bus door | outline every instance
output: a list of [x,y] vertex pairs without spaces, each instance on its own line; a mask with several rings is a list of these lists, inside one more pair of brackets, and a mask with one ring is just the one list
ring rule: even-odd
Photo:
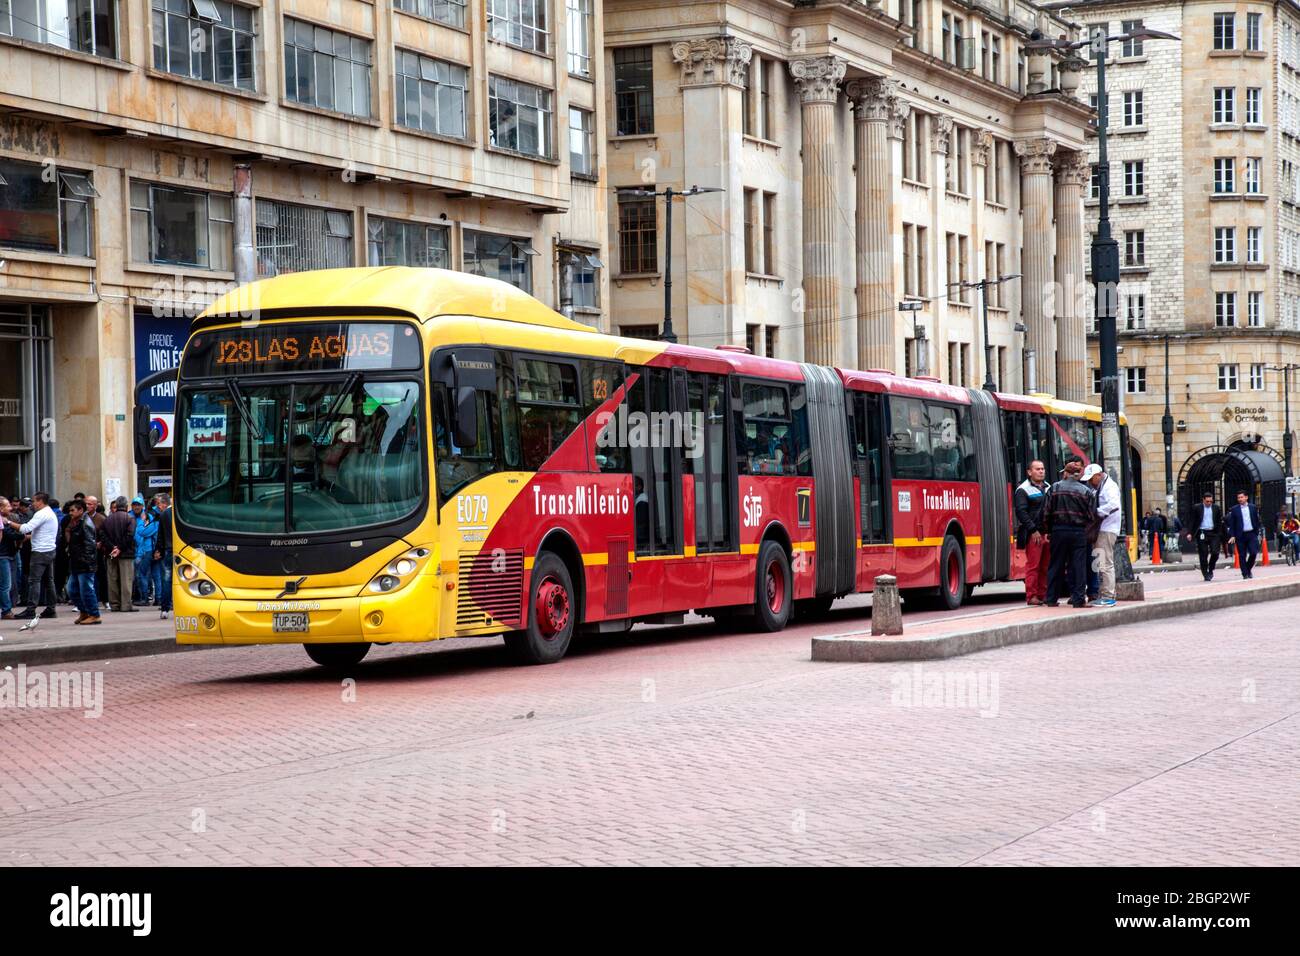
[[685,400],[685,379],[681,370],[643,367],[627,370],[637,376],[628,392],[628,441],[634,485],[635,545],[629,597],[629,616],[638,617],[692,606],[680,603],[679,592],[668,596],[678,576],[684,575],[683,562],[672,558],[685,556],[682,490],[682,461],[685,436],[682,426]]
[[876,575],[894,573],[894,550],[892,546],[890,523],[891,511],[884,425],[884,396],[878,393],[854,392],[852,396],[855,436],[854,472],[857,485],[860,541],[857,590],[870,591]]

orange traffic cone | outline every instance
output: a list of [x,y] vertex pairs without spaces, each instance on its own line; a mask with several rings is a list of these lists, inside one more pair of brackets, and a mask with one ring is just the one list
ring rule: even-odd
[[1160,549],[1160,538],[1158,534],[1152,534],[1151,539],[1151,565],[1157,566],[1162,564]]
[[1233,554],[1234,558],[1233,565],[1234,569],[1240,569],[1240,548],[1234,541],[1233,548]]
[[1260,535],[1262,551],[1260,564],[1263,566],[1269,566],[1269,553],[1267,545],[1267,536],[1262,534]]

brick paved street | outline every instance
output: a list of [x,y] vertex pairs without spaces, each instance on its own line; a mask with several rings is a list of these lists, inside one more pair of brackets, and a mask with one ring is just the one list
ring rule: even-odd
[[[1293,601],[1280,601],[1133,628],[1117,628],[921,665],[810,663],[810,636],[845,629],[846,617],[773,635],[720,634],[706,625],[647,630],[587,647],[556,667],[516,668],[496,643],[376,648],[349,689],[308,663],[300,647],[233,649],[61,667],[103,670],[106,704],[98,720],[65,710],[0,710],[0,864],[497,863],[1299,864],[1300,654]],[[967,674],[983,697],[934,707],[917,689]]]

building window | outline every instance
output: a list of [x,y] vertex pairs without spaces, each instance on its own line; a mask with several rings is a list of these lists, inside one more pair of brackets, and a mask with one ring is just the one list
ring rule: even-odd
[[1262,88],[1247,88],[1245,102],[1245,123],[1255,125],[1262,125]]
[[1246,50],[1251,51],[1262,51],[1262,38],[1261,31],[1262,15],[1258,13],[1246,13]]
[[1125,318],[1126,330],[1135,331],[1146,329],[1145,294],[1138,294],[1131,294],[1126,297]]
[[1146,393],[1146,367],[1130,367],[1125,369],[1126,376],[1125,377],[1126,392],[1130,394]]
[[230,271],[232,267],[233,241],[232,196],[133,181],[130,186],[132,260],[137,261]]
[[620,274],[625,275],[657,273],[657,218],[656,201],[654,197],[643,197],[634,192],[618,194]]
[[596,169],[594,131],[594,112],[574,107],[569,107],[569,146],[571,175],[593,177],[597,175]]
[[1235,87],[1215,87],[1213,91],[1213,123],[1218,124],[1230,124],[1235,122]]
[[758,226],[758,191],[754,189],[743,189],[744,221],[744,257],[746,273],[754,273],[758,271],[757,263],[756,233]]
[[1262,157],[1247,157],[1245,161],[1245,193],[1250,194],[1259,194],[1262,190]]
[[1235,159],[1231,157],[1215,157],[1214,162],[1214,193],[1219,194],[1229,194],[1235,192]]
[[772,102],[772,87],[774,82],[773,63],[771,59],[754,55],[750,68],[747,83],[742,93],[743,133],[765,140],[771,140],[773,133]]
[[490,141],[492,146],[537,157],[548,158],[552,156],[552,93],[546,89],[490,75],[488,100]]
[[315,26],[307,22],[284,18],[285,39],[284,43],[286,98],[296,102],[361,117],[371,117],[371,41]]
[[[1124,39],[1121,44],[1121,56],[1125,58],[1138,57],[1144,55],[1143,39]],[[1125,20],[1121,22],[1121,34],[1129,34],[1142,28],[1143,20]]]
[[1236,326],[1236,292],[1215,292],[1215,321],[1216,327],[1230,328]]
[[1248,227],[1246,234],[1247,241],[1246,250],[1246,261],[1249,263],[1257,263],[1261,262],[1261,243],[1262,231],[1260,227]]
[[0,158],[0,206],[0,247],[56,253],[72,256],[88,257],[92,255],[91,236],[92,201],[98,197],[88,174],[62,170],[50,166]]
[[746,324],[746,341],[745,346],[751,354],[758,355],[758,342],[760,326],[756,324]]
[[560,249],[561,268],[569,268],[570,295],[573,308],[580,310],[599,310],[599,270],[603,265],[595,252],[579,249]]
[[[0,0],[0,34],[108,58],[118,58],[117,41],[118,27],[117,0]],[[181,0],[181,5],[188,12],[190,0]]]
[[1214,227],[1214,263],[1219,264],[1232,263],[1236,261],[1235,244],[1235,227]]
[[1265,367],[1264,363],[1252,363],[1250,366],[1250,390],[1264,390],[1264,377]]
[[466,103],[469,72],[461,66],[437,60],[415,53],[398,49],[395,53],[396,71],[394,95],[397,125],[458,138],[466,137]]
[[1124,195],[1131,198],[1143,196],[1145,191],[1144,180],[1144,160],[1136,160],[1123,162],[1124,178]]
[[1143,91],[1124,91],[1123,96],[1123,126],[1128,127],[1141,126],[1145,124]]
[[450,268],[449,239],[449,227],[377,217],[367,217],[367,261],[369,266],[401,266]]
[[1124,265],[1128,267],[1140,267],[1145,266],[1145,230],[1125,230],[1124,235]]
[[630,325],[626,326],[620,326],[618,331],[621,336],[631,338],[653,340],[657,339],[659,334],[659,327],[656,325]]
[[1092,389],[1092,394],[1101,394],[1102,388],[1102,375],[1100,367],[1091,369]]
[[1089,198],[1095,200],[1100,199],[1100,187],[1101,183],[1100,168],[1100,164],[1091,164],[1090,171],[1089,194]]
[[420,16],[463,29],[466,21],[466,0],[394,0],[395,9]]
[[463,233],[463,268],[467,273],[501,280],[531,294],[531,246],[527,241],[513,237],[466,229]]
[[1234,391],[1238,389],[1238,364],[1220,364],[1218,367],[1218,390],[1223,391]]
[[775,232],[774,227],[776,194],[771,192],[762,192],[762,268],[765,275],[776,275],[776,265],[774,252]]
[[259,278],[318,269],[348,267],[354,265],[352,212],[259,199],[254,206]]
[[256,89],[256,50],[255,11],[251,8],[219,0],[152,0],[153,36],[153,64],[156,69],[187,77],[251,91]]
[[549,37],[547,17],[547,0],[486,0],[489,38],[513,46],[540,53],[547,53],[549,46]]
[[568,30],[568,73],[589,78],[592,74],[591,61],[594,31],[593,0],[567,0]]
[[650,134],[654,132],[654,114],[652,46],[614,49],[614,62],[616,113],[616,135],[623,136]]
[[1215,13],[1213,17],[1213,50],[1231,50],[1235,48],[1235,15],[1231,13]]
[[1247,293],[1248,319],[1248,326],[1254,328],[1259,328],[1263,326],[1262,316],[1263,292],[1259,291],[1252,291]]

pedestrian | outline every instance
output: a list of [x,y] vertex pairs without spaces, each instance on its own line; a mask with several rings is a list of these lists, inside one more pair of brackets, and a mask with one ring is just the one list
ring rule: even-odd
[[173,520],[170,495],[160,494],[158,498],[159,517],[157,522],[158,530],[155,546],[155,557],[158,563],[160,577],[159,590],[159,618],[165,618],[172,610],[171,580],[173,537]]
[[13,507],[8,498],[0,496],[0,620],[14,620],[13,608],[16,601],[17,575],[16,563],[18,551],[23,541],[22,533],[9,525],[8,519],[13,513]]
[[1081,608],[1086,606],[1087,559],[1087,528],[1095,520],[1097,512],[1096,498],[1091,488],[1080,481],[1082,471],[1077,461],[1066,465],[1063,479],[1052,486],[1044,510],[1044,524],[1048,532],[1051,554],[1048,583],[1044,606],[1055,607],[1064,588],[1068,569],[1071,607]]
[[69,565],[68,591],[80,614],[74,623],[78,625],[96,625],[101,623],[99,604],[94,582],[98,551],[96,530],[93,520],[87,513],[85,501],[75,500],[70,503],[64,532]]
[[46,606],[39,616],[46,619],[57,617],[54,605],[56,597],[53,575],[58,533],[58,518],[50,504],[50,498],[47,492],[37,492],[32,497],[33,513],[28,521],[21,523],[9,519],[9,525],[30,536],[31,558],[26,579],[27,589],[27,609],[21,614],[17,615],[17,619],[32,619],[37,616],[36,609],[41,602]]
[[1153,540],[1157,540],[1162,554],[1167,550],[1165,543],[1165,536],[1167,529],[1166,520],[1160,508],[1156,508],[1152,517],[1151,527]]
[[1099,577],[1097,598],[1091,604],[1095,607],[1110,607],[1116,605],[1114,550],[1116,541],[1121,528],[1122,513],[1120,492],[1117,483],[1108,476],[1100,465],[1094,463],[1087,466],[1082,475],[1084,482],[1094,489],[1097,499],[1097,516],[1100,521],[1092,551],[1093,563]]
[[[136,524],[134,529],[135,541],[134,606],[148,606],[151,602],[150,592],[152,588],[155,544],[158,530],[156,523],[148,512],[142,509],[135,513]],[[136,501],[143,505],[143,500],[137,497]]]
[[120,496],[114,503],[114,510],[107,518],[100,533],[100,543],[107,553],[108,563],[108,595],[111,609],[116,612],[133,612],[137,609],[132,604],[132,586],[134,575],[135,543],[135,520],[127,507],[127,499]]
[[58,533],[56,539],[56,550],[53,577],[57,603],[68,603],[66,589],[69,570],[68,556],[66,552],[66,541],[63,533],[69,512],[66,507],[61,506],[58,500],[51,499],[50,504],[58,520]]
[[1031,606],[1043,605],[1046,594],[1050,550],[1043,526],[1043,512],[1051,486],[1045,479],[1045,464],[1036,459],[1030,463],[1026,471],[1027,477],[1016,489],[1014,496],[1014,509],[1016,521],[1016,547],[1026,552],[1025,584],[1027,604]]
[[1243,579],[1253,579],[1253,568],[1260,549],[1260,538],[1261,526],[1258,508],[1249,501],[1249,496],[1246,491],[1239,491],[1236,496],[1238,504],[1230,510],[1226,520],[1230,543],[1236,547],[1240,554],[1240,567]]
[[1218,559],[1223,530],[1223,517],[1221,507],[1214,502],[1214,494],[1208,491],[1203,494],[1201,502],[1192,508],[1191,523],[1187,537],[1195,536],[1201,573],[1204,581],[1212,581]]
[[[95,591],[101,607],[108,607],[107,570],[107,556],[103,548],[99,547],[97,553],[95,580]],[[101,535],[106,518],[104,509],[96,496],[91,495],[86,498],[87,515],[91,518],[96,530],[97,540],[102,540]]]

